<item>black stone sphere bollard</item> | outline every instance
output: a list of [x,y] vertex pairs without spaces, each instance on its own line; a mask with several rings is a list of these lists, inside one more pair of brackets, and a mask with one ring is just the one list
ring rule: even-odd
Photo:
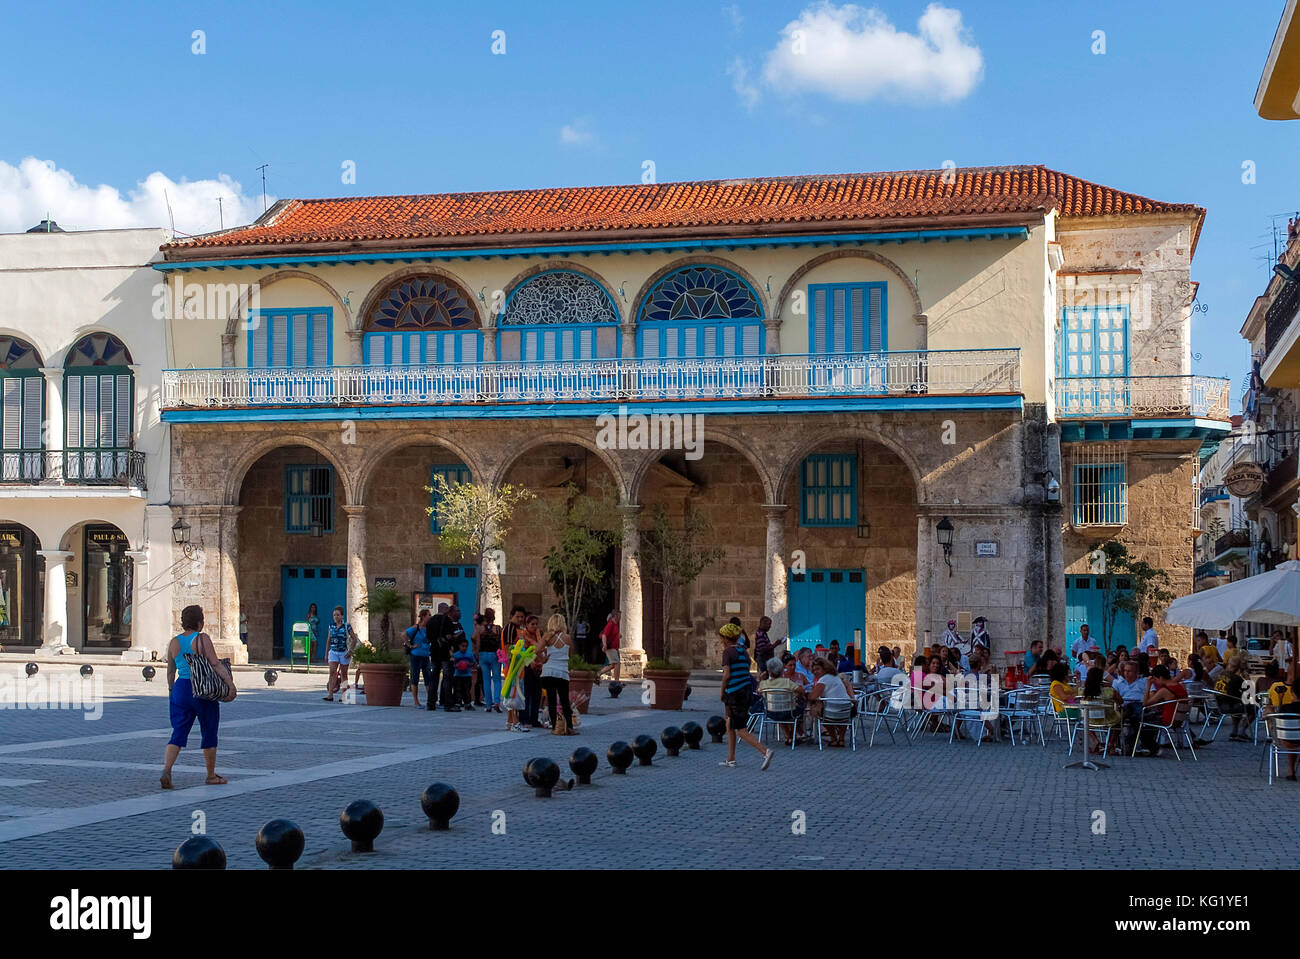
[[38,673],[39,667],[35,662],[28,662],[25,666],[26,676],[31,677]]
[[608,690],[610,698],[617,698],[624,689],[625,684],[620,681],[611,681],[608,685]]
[[226,866],[226,855],[222,846],[213,839],[205,835],[192,836],[177,847],[173,854],[172,861],[172,869],[193,869],[224,870]]
[[154,678],[156,674],[155,667],[148,665],[142,668],[142,676],[146,682],[151,682]]
[[292,870],[296,861],[300,858],[305,846],[304,834],[297,824],[287,819],[274,819],[263,825],[256,837],[256,848],[259,855],[272,870]]
[[264,673],[264,680],[268,686],[274,686],[278,678],[278,672],[273,669],[267,669]]
[[634,758],[632,749],[625,741],[616,741],[607,749],[607,759],[616,774],[626,774],[626,770],[631,764]]
[[373,852],[375,839],[383,829],[384,821],[383,813],[374,803],[364,800],[356,800],[349,804],[340,814],[340,827],[347,838],[351,840],[352,852]]
[[692,691],[692,687],[690,685],[686,685],[684,689],[683,701],[689,700]]
[[449,829],[450,821],[459,809],[459,793],[450,785],[443,783],[434,783],[425,790],[421,798],[422,809],[430,821],[430,830],[444,831]]
[[726,730],[726,720],[721,716],[713,715],[706,722],[706,728],[711,737],[712,743],[722,743]]
[[662,731],[660,739],[664,746],[669,757],[675,757],[679,756],[679,751],[685,741],[685,738],[682,730],[674,726],[669,726]]
[[535,795],[539,798],[551,798],[553,789],[560,778],[560,771],[558,765],[550,759],[545,757],[537,757],[528,761],[523,768],[523,774],[525,782],[535,789]]
[[703,728],[697,723],[692,721],[684,724],[681,728],[687,747],[693,750],[699,750],[704,733]]
[[632,748],[634,753],[639,760],[639,765],[644,766],[648,766],[652,765],[652,758],[657,751],[657,743],[650,736],[640,735],[634,741]]
[[598,766],[598,758],[592,750],[586,747],[580,747],[571,754],[568,761],[571,769],[576,776],[578,784],[591,785],[591,776],[596,770]]
[[80,668],[80,675],[83,677],[88,677],[92,675],[94,671],[92,666],[89,664],[83,664]]

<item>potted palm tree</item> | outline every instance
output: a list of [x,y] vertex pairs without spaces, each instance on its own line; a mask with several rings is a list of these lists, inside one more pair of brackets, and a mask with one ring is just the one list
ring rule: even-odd
[[372,644],[367,636],[358,642],[353,656],[359,680],[364,682],[367,705],[400,706],[403,691],[406,687],[407,669],[402,653],[393,645],[391,616],[406,609],[407,602],[395,589],[380,587],[369,592],[357,611],[366,610],[370,615],[379,617],[380,640],[378,645]]

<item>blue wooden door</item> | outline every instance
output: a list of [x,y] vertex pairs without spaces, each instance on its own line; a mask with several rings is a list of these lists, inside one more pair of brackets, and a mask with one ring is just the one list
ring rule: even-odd
[[865,630],[865,572],[861,569],[819,569],[789,575],[788,596],[791,650],[819,645],[828,646],[832,640],[838,640],[841,650],[855,642],[855,630]]
[[[1085,576],[1066,576],[1066,653],[1070,651],[1080,634],[1080,626],[1086,623],[1089,627],[1091,636],[1103,650],[1106,646],[1103,615],[1107,592],[1101,587],[1106,577],[1089,575]],[[1131,652],[1135,642],[1135,620],[1131,613],[1121,610],[1116,612],[1109,645],[1112,650],[1119,645],[1125,645]],[[1131,595],[1127,580],[1120,578],[1115,586],[1119,595]]]
[[332,612],[335,606],[344,606],[346,622],[352,616],[346,607],[346,568],[341,566],[282,566],[282,580],[281,599],[283,606],[283,623],[286,651],[293,633],[291,628],[295,622],[307,622],[309,605],[316,604],[320,621],[318,633],[311,655],[312,662],[322,661],[325,657],[324,651],[326,630],[333,621]]

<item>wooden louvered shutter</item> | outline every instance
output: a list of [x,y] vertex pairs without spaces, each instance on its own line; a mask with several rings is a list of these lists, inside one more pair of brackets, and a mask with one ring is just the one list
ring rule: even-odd
[[3,424],[2,428],[3,450],[17,450],[21,448],[22,397],[22,384],[18,378],[9,377],[3,380]]
[[756,324],[750,324],[743,327],[742,356],[757,356],[761,354],[761,334],[763,327]]
[[256,326],[250,332],[248,364],[249,368],[265,368],[269,365],[268,360],[268,330],[269,316],[259,315],[255,318]]
[[68,376],[66,384],[65,409],[65,447],[81,447],[81,395],[82,379],[77,376]]
[[873,352],[882,351],[885,347],[885,343],[883,307],[883,286],[872,286],[869,292],[869,323],[870,335],[869,350]]
[[129,449],[131,445],[133,413],[133,376],[129,374],[120,374],[115,377],[116,394],[114,411],[116,423],[116,432],[114,445],[119,449]]
[[84,375],[81,379],[82,385],[82,429],[76,445],[85,448],[93,448],[96,444],[97,427],[98,423],[97,410],[97,378]]
[[97,441],[98,447],[102,449],[113,448],[115,435],[114,424],[115,403],[114,376],[105,375],[96,378],[98,382],[100,402],[99,415],[99,427]]
[[287,315],[265,316],[264,321],[270,325],[268,332],[271,344],[270,367],[284,367],[288,365],[289,338],[289,319]]
[[311,318],[311,350],[310,365],[317,367],[325,367],[329,365],[329,355],[328,351],[330,331],[330,326],[328,314],[314,314]]
[[813,293],[813,302],[812,306],[813,324],[812,336],[810,344],[810,352],[820,354],[827,352],[826,338],[827,324],[827,298],[825,289],[816,289]]

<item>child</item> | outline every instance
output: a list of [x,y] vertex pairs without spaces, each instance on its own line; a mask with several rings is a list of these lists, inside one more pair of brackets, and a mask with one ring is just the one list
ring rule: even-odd
[[466,710],[474,711],[470,693],[474,662],[474,656],[469,651],[469,643],[467,638],[461,638],[453,655],[453,667],[454,671],[453,680],[455,698]]

